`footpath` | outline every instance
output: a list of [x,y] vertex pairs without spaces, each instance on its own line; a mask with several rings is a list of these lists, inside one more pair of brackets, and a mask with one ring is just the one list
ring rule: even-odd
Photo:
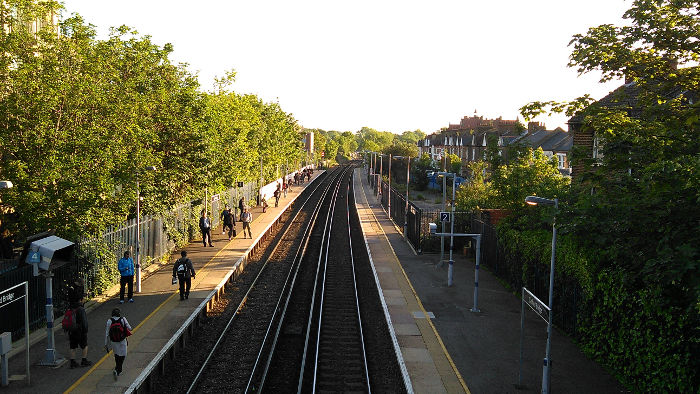
[[[439,264],[440,256],[427,254],[416,255],[380,204],[368,183],[362,167],[355,170],[354,182],[356,203],[367,242],[403,357],[415,391],[420,393],[455,392],[488,393],[537,393],[541,391],[542,370],[546,339],[546,323],[526,307],[525,336],[523,351],[522,387],[516,388],[519,374],[521,303],[520,298],[500,284],[497,278],[481,266],[479,278],[479,313],[471,312],[474,298],[474,260],[455,253],[454,258],[453,286],[447,287],[447,264]],[[614,378],[582,353],[569,337],[555,329],[552,341],[552,353],[551,391],[557,393],[623,393],[627,392]]]
[[[274,222],[311,182],[293,186],[287,196],[280,199],[279,207],[269,206],[264,214],[259,206],[252,210],[254,218],[251,224],[253,239],[243,238],[241,222],[236,222],[237,237],[229,241],[227,236],[221,234],[221,226],[212,229],[214,247],[203,247],[199,239],[184,247],[194,265],[196,277],[192,282],[189,300],[179,301],[178,286],[171,283],[172,267],[181,250],[175,250],[169,262],[150,268],[150,274],[142,280],[142,292],[134,294],[134,303],[119,304],[118,292],[102,302],[90,302],[87,306],[89,330],[88,335],[88,360],[93,362],[93,366],[70,369],[68,361],[57,368],[46,367],[37,365],[44,355],[46,342],[45,329],[33,334],[34,338],[30,347],[30,363],[31,385],[27,387],[23,381],[14,381],[7,387],[0,388],[0,393],[122,393],[126,390],[184,322],[222,280],[240,258],[256,243],[263,232]],[[103,347],[107,321],[114,307],[120,308],[122,316],[126,317],[133,328],[122,375],[115,381],[112,375],[115,361],[112,353],[106,354]],[[9,359],[9,375],[25,374],[25,352],[23,350]],[[68,336],[56,328],[54,332],[57,352],[65,358],[69,356]],[[311,181],[324,172],[315,171]],[[80,362],[79,348],[75,358]]]

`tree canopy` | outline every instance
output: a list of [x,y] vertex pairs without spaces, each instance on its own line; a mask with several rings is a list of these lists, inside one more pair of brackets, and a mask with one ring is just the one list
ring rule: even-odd
[[[26,28],[26,18],[41,18],[49,7],[58,7],[57,3],[10,1],[0,11],[0,18],[13,28],[0,31],[0,41],[4,50],[0,52],[0,175],[16,186],[3,195],[4,201],[16,210],[13,232],[24,234],[52,228],[65,236],[77,236],[95,232],[122,221],[135,211],[135,181],[139,172],[144,212],[158,212],[196,196],[207,184],[212,191],[230,187],[234,181],[258,179],[260,172],[259,157],[265,156],[264,177],[274,178],[276,165],[302,158],[301,141],[295,120],[275,103],[265,103],[254,95],[241,95],[225,90],[236,76],[232,70],[220,79],[216,93],[202,91],[194,74],[170,61],[171,44],[160,46],[126,26],[113,29],[107,39],[97,40],[94,28],[76,14],[59,23],[60,35],[47,23],[37,34]],[[157,166],[156,172],[140,171],[144,166]]]
[[[589,255],[595,269],[591,274],[603,279],[593,296],[595,320],[585,323],[584,349],[613,366],[628,384],[637,390],[663,392],[689,392],[699,387],[700,321],[700,169],[700,69],[700,6],[696,0],[635,0],[623,17],[629,22],[626,26],[603,25],[590,28],[587,33],[574,35],[569,65],[581,73],[600,72],[602,81],[624,78],[626,83],[603,101],[597,102],[586,96],[567,102],[546,101],[530,103],[520,110],[526,118],[545,111],[565,112],[576,117],[581,124],[580,131],[593,133],[599,148],[598,157],[591,157],[591,151],[579,151],[574,160],[584,165],[583,173],[577,174],[569,196],[558,217],[563,233],[576,237],[580,253]],[[632,332],[632,338],[619,340]]]

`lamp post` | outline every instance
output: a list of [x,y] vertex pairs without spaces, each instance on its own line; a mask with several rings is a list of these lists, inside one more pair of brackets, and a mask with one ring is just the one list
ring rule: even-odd
[[[549,310],[547,332],[546,353],[543,366],[542,385],[542,394],[549,394],[550,390],[551,376],[551,349],[552,327],[553,288],[554,282],[555,257],[556,249],[556,215],[553,220],[552,231],[552,241],[549,284],[549,298],[548,302]],[[525,202],[530,205],[553,205],[556,211],[558,208],[558,198],[552,200],[535,196],[527,196]]]
[[407,239],[408,220],[409,198],[410,176],[410,166],[411,160],[410,156],[407,156],[407,170],[406,191],[406,195],[404,222],[404,239]]
[[382,186],[383,166],[383,155],[381,154],[379,154],[380,164],[380,169],[378,181],[378,197],[381,196],[382,192]]
[[[141,276],[140,253],[140,240],[141,236],[140,229],[140,204],[141,200],[139,178],[140,170],[136,170],[136,175],[137,202],[137,226],[136,249],[136,260],[135,264],[136,272],[136,292],[139,293],[141,292]],[[147,166],[142,168],[142,170],[149,171],[155,171],[157,167],[153,166]]]
[[392,156],[393,155],[389,154],[389,159],[388,176],[388,180],[387,201],[387,208],[389,215],[390,218],[391,216],[391,201],[390,197],[391,193],[391,168]]

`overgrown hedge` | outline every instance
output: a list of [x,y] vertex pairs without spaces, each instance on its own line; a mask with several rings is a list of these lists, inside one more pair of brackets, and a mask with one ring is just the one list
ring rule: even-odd
[[[698,325],[698,315],[688,315],[684,310],[665,301],[661,286],[636,288],[630,284],[635,282],[621,269],[609,268],[598,270],[596,252],[579,247],[580,243],[571,234],[558,235],[555,274],[555,323],[559,314],[563,313],[563,284],[572,282],[580,287],[582,298],[577,306],[575,330],[564,330],[575,339],[585,354],[606,367],[624,385],[635,392],[674,393],[700,393],[698,350],[700,343]],[[510,222],[503,222],[498,231],[499,245],[506,255],[503,259],[510,262],[519,262],[520,267],[510,267],[510,271],[522,272],[520,279],[508,279],[513,287],[517,288],[532,281],[532,271],[536,269],[548,274],[551,249],[551,231],[541,230],[521,230],[514,228]]]

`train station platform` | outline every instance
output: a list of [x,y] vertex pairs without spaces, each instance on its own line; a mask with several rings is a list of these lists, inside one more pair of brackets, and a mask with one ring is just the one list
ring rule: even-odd
[[[522,379],[519,383],[521,302],[514,292],[504,287],[496,277],[482,267],[479,277],[479,312],[472,312],[474,297],[474,261],[460,254],[454,254],[453,286],[447,286],[447,264],[440,264],[440,256],[428,254],[417,255],[404,239],[402,233],[388,216],[371,189],[362,168],[357,168],[354,175],[355,200],[366,240],[398,343],[415,392],[420,393],[458,392],[489,393],[539,393],[541,389],[542,369],[547,334],[546,325],[535,313],[526,313],[523,358]],[[582,353],[569,337],[555,329],[552,341],[552,361],[551,391],[565,393],[622,393],[627,392],[614,378]]]
[[[142,379],[142,372],[162,350],[175,334],[217,288],[258,242],[259,238],[272,226],[288,207],[311,182],[292,187],[287,196],[280,199],[279,207],[269,206],[264,214],[259,206],[253,209],[253,220],[251,227],[253,239],[243,238],[241,222],[236,222],[237,237],[229,241],[226,235],[222,235],[220,226],[212,230],[214,247],[203,247],[200,240],[194,241],[184,248],[194,265],[196,276],[192,283],[189,299],[180,302],[177,285],[172,285],[172,266],[180,255],[180,250],[175,251],[169,262],[151,266],[142,282],[142,292],[133,294],[135,302],[119,304],[118,290],[102,300],[88,302],[86,306],[89,327],[88,338],[88,360],[93,362],[93,366],[70,369],[68,361],[55,368],[37,365],[45,353],[46,338],[45,329],[34,332],[30,347],[31,385],[27,386],[23,381],[12,381],[9,386],[0,388],[0,393],[120,393],[130,390],[136,380]],[[129,339],[128,353],[124,365],[122,375],[115,381],[112,374],[115,364],[113,353],[105,353],[104,342],[107,320],[116,306],[133,328],[133,335]],[[53,323],[59,328],[54,330],[57,352],[67,359],[69,354],[68,337],[60,330],[60,319]],[[23,349],[15,349],[17,354],[10,358],[10,374],[24,374],[25,356]],[[315,171],[312,180],[321,175],[324,171]],[[80,348],[75,358],[80,362]]]

